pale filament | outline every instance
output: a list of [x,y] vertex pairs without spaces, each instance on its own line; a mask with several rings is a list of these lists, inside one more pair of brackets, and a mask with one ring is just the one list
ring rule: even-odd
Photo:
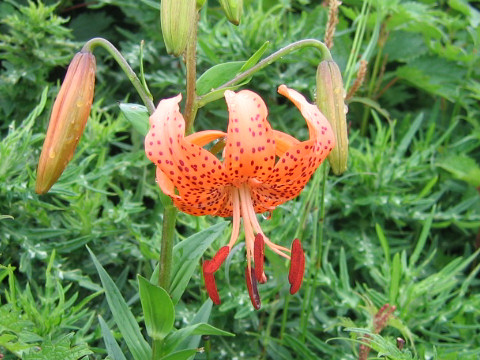
[[[261,234],[265,242],[271,249],[273,251],[279,255],[286,258],[290,260],[290,256],[282,252],[283,251],[290,252],[290,250],[282,246],[276,244],[270,241],[264,234],[258,222],[254,209],[250,193],[247,186],[242,186],[244,194],[242,202],[242,209],[244,205],[247,209],[247,211],[249,222],[256,232]],[[246,204],[243,204],[244,200]],[[243,215],[245,222],[245,216]]]
[[239,195],[238,191],[235,187],[231,190],[232,192],[232,202],[233,206],[232,215],[233,216],[232,227],[231,238],[228,244],[230,251],[237,240],[239,235],[240,223],[240,219],[241,215]]
[[245,192],[245,185],[242,185],[238,190],[240,197],[240,204],[242,217],[244,221],[245,239],[246,246],[247,260],[248,273],[252,272],[251,271],[251,257],[253,256],[254,240],[254,234],[251,222],[250,222],[247,205],[247,199],[245,199],[249,197],[249,194]]

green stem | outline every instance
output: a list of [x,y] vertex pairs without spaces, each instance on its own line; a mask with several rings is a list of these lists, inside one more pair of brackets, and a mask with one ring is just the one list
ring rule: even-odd
[[312,307],[312,303],[316,288],[316,281],[320,268],[322,254],[324,221],[325,213],[325,198],[327,177],[329,169],[328,162],[323,162],[322,168],[321,196],[319,202],[318,199],[316,203],[320,208],[320,218],[318,221],[318,213],[317,211],[314,218],[316,223],[318,223],[318,228],[315,232],[312,243],[316,241],[316,237],[318,233],[318,246],[316,243],[312,248],[312,260],[315,260],[315,265],[313,273],[311,274],[306,293],[306,299],[302,308],[301,329],[301,340],[304,344],[307,329],[308,321]]
[[287,292],[285,296],[284,302],[284,306],[282,315],[282,319],[280,333],[280,339],[283,339],[284,337],[285,330],[286,326],[288,311],[289,304],[290,300],[291,297],[289,293]]
[[163,340],[160,340],[156,339],[158,340],[153,340],[152,345],[152,360],[157,360],[161,359],[162,356]]
[[96,47],[100,46],[107,50],[111,56],[115,59],[135,88],[151,115],[155,111],[155,107],[152,100],[151,96],[148,91],[144,87],[139,79],[126,60],[120,52],[116,49],[114,45],[107,40],[102,38],[93,38],[86,43],[82,49],[84,51],[92,52]]
[[177,208],[172,204],[170,199],[170,204],[166,204],[164,209],[163,222],[162,236],[159,269],[159,286],[166,290],[168,293],[170,285],[170,279],[173,256],[173,250],[175,231]]
[[188,41],[186,52],[186,100],[184,113],[186,134],[192,133],[193,129],[193,125],[198,108],[196,100],[196,54],[197,40],[198,20],[199,14],[197,13],[195,18],[195,22],[193,25],[192,33]]
[[319,50],[321,54],[321,60],[332,60],[331,54],[327,46],[321,41],[314,39],[305,39],[293,43],[279,50],[262,60],[254,66],[242,73],[238,74],[235,78],[212,90],[211,92],[197,98],[197,102],[204,106],[206,104],[202,102],[202,99],[211,93],[219,90],[226,89],[246,79],[282,57],[297,50],[308,47],[313,47]]

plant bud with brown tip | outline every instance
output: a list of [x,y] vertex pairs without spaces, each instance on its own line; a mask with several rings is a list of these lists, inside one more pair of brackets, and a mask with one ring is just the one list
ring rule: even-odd
[[161,25],[163,37],[166,47],[167,52],[176,56],[179,56],[183,54],[186,48],[188,40],[195,22],[197,4],[197,0],[161,0]]
[[345,93],[341,73],[337,64],[331,60],[324,60],[318,65],[316,78],[317,94],[316,103],[321,112],[324,114],[332,126],[335,135],[336,145],[328,156],[328,160],[335,175],[341,175],[347,169],[348,147],[348,137],[346,119],[347,108],[345,104]]
[[38,164],[36,186],[35,191],[39,194],[45,194],[58,179],[73,156],[76,147],[82,134],[88,118],[93,100],[95,79],[96,62],[94,55],[90,52],[79,52],[74,57],[70,64],[58,95],[54,103],[46,136]]
[[235,25],[239,25],[242,13],[243,13],[243,0],[220,0],[220,3],[228,20],[233,24]]

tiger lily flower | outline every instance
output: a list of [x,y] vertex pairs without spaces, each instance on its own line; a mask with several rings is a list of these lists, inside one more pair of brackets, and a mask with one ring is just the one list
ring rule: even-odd
[[[253,305],[257,310],[261,305],[256,283],[264,283],[266,279],[263,269],[265,243],[274,253],[291,260],[289,273],[290,291],[293,295],[300,287],[303,279],[305,260],[300,240],[294,239],[291,249],[275,244],[263,232],[255,214],[268,212],[287,201],[296,197],[302,190],[316,169],[327,156],[335,145],[335,138],[330,124],[316,106],[307,102],[300,93],[281,85],[277,91],[291,100],[301,112],[307,123],[309,131],[309,139],[302,142],[287,134],[272,129],[267,119],[267,108],[260,96],[248,89],[237,92],[226,90],[225,95],[229,113],[228,133],[214,130],[202,131],[185,137],[185,121],[179,110],[180,94],[175,97],[162,100],[150,118],[150,129],[145,140],[146,155],[156,166],[156,180],[162,191],[171,198],[176,206],[183,212],[194,215],[213,215],[233,218],[231,238],[228,244],[220,249],[212,259],[204,262],[202,266],[207,291],[214,304],[221,304],[216,285],[214,274],[225,260],[238,238],[242,218],[245,236],[247,265],[245,271],[247,287]],[[219,138],[224,138],[223,163],[211,152],[202,147]]]

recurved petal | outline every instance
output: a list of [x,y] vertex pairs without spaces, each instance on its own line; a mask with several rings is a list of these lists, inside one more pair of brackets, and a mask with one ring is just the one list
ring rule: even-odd
[[318,109],[315,105],[308,103],[304,97],[299,93],[283,85],[279,87],[279,93],[289,98],[299,108],[309,127],[310,139],[304,142],[292,143],[292,145],[277,162],[269,177],[264,183],[257,186],[253,189],[253,192],[263,196],[266,200],[266,205],[273,206],[277,206],[297,196],[302,190],[314,172],[331,151],[335,143],[333,131],[328,121]]
[[[196,210],[206,205],[209,209],[201,209],[210,213],[218,208],[209,204],[213,201],[223,199],[224,193],[222,188],[228,181],[222,164],[213,154],[199,146],[187,140],[184,135],[185,131],[185,123],[178,106],[181,99],[181,94],[173,98],[162,100],[154,113],[150,118],[151,127],[145,139],[145,149],[147,156],[163,173],[171,182],[178,192],[178,197],[170,195],[176,203],[181,201],[184,208],[191,207]],[[202,200],[206,202],[200,206],[199,204]]]
[[256,178],[261,181],[266,180],[273,167],[275,160],[275,141],[273,132],[271,127],[267,120],[268,111],[265,104],[260,96],[248,90],[244,90],[237,93],[227,90],[225,96],[229,112],[229,121],[227,133],[227,139],[224,157],[225,157],[224,164],[229,177],[232,182],[245,180],[248,178]]

